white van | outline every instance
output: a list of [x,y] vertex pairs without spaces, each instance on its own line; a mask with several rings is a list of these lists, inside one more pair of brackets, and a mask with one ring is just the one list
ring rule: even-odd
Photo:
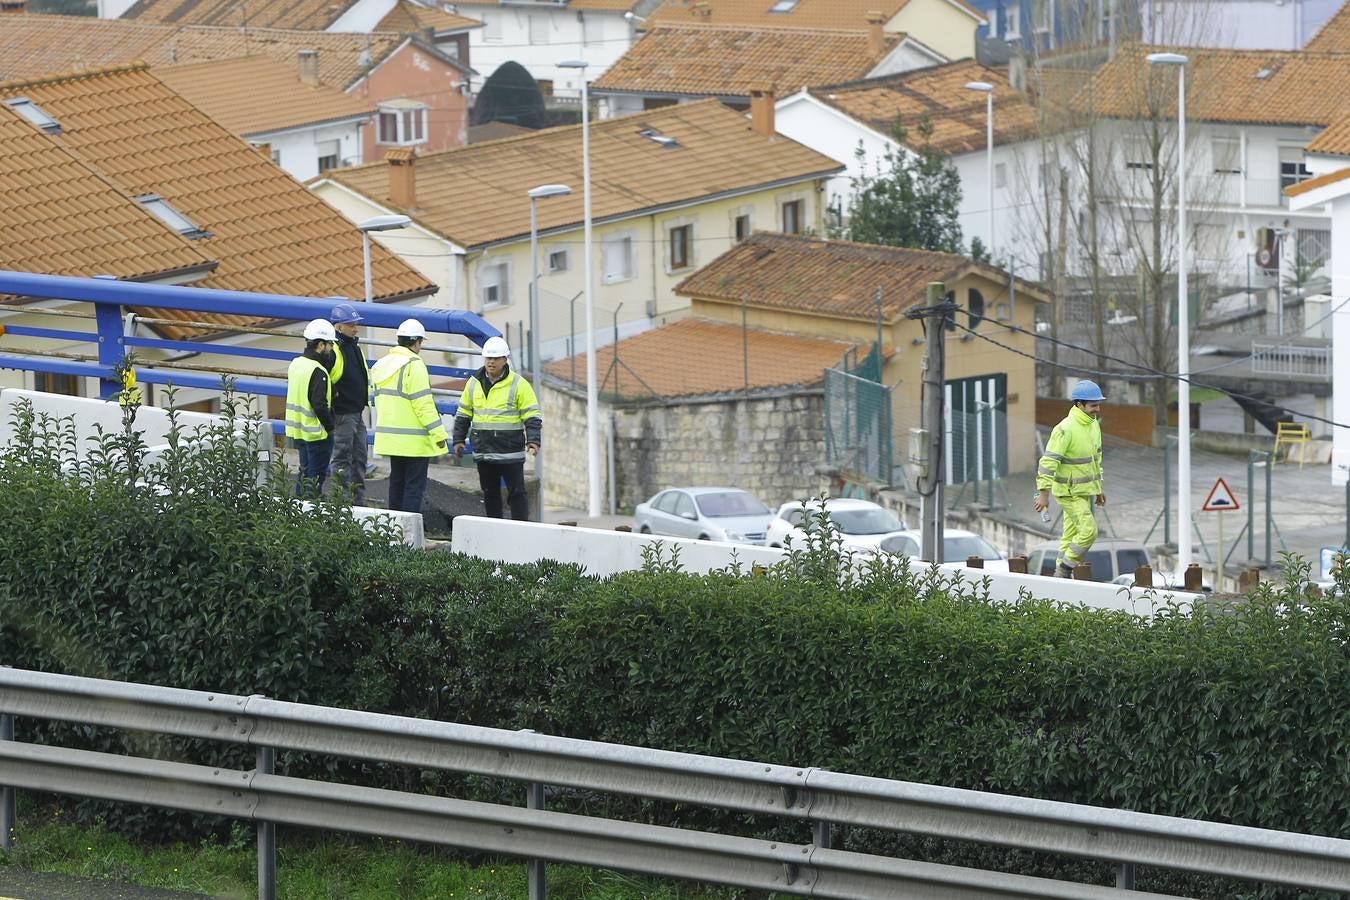
[[[1140,565],[1153,565],[1145,547],[1141,542],[1116,539],[1098,539],[1085,556],[1084,561],[1091,564],[1093,582],[1112,582],[1122,575],[1132,575]],[[1034,546],[1027,556],[1027,573],[1053,576],[1059,552],[1059,541],[1048,541]]]

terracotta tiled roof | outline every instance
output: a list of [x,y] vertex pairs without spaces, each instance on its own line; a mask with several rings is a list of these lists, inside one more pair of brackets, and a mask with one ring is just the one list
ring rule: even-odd
[[1305,147],[1305,152],[1311,154],[1350,156],[1350,116],[1343,116],[1335,121]]
[[[710,99],[591,123],[592,216],[595,221],[773,183],[807,179],[841,171],[842,165],[785,137],[769,139],[753,131],[744,116]],[[581,141],[580,126],[565,126],[416,157],[416,207],[402,210],[461,246],[473,247],[529,234],[529,203],[524,188],[547,182],[570,184],[575,192],[539,205],[540,230],[579,225],[583,218]],[[391,207],[388,163],[381,162],[331,171],[322,175]],[[676,146],[666,146],[641,132],[674,139]]]
[[54,73],[144,61],[154,65],[182,64],[263,54],[293,66],[300,50],[311,49],[319,52],[319,77],[323,84],[345,90],[407,39],[401,34],[386,32],[367,34],[330,33],[277,29],[170,25],[63,15],[6,15],[0,37],[0,79],[47,77]]
[[153,71],[167,85],[235,134],[245,136],[333,121],[373,115],[373,107],[336,89],[322,85],[310,86],[300,81],[295,67],[264,56],[259,56],[159,68]]
[[1304,47],[1304,51],[1317,53],[1326,52],[1350,52],[1350,5],[1342,4],[1339,10],[1327,21]]
[[1350,166],[1317,176],[1286,188],[1282,192],[1287,196],[1297,196],[1331,184],[1337,183],[1350,177]]
[[886,34],[884,51],[879,54],[869,52],[869,38],[865,31],[820,30],[734,26],[662,26],[651,29],[593,84],[593,90],[743,98],[758,84],[772,85],[780,94],[808,85],[839,82],[866,76],[904,37]]
[[323,31],[333,24],[346,10],[355,4],[355,0],[239,0],[138,0],[122,14],[122,18],[150,22],[238,27],[273,27]]
[[[966,257],[947,253],[757,232],[679,284],[675,292],[685,296],[852,319],[873,320],[876,314],[875,291],[882,289],[882,315],[888,322],[924,299],[928,282],[953,282],[969,272],[979,272],[1004,283],[1008,277],[1002,270],[978,264]],[[1040,287],[1019,280],[1019,291],[1035,299],[1047,300],[1048,296]]]
[[[880,12],[887,22],[907,5],[910,0],[802,0],[787,13],[772,13],[773,0],[709,0],[710,15],[705,17],[696,10],[693,0],[666,0],[648,17],[651,24],[721,24],[813,28],[866,28],[868,14],[873,11]],[[963,9],[980,22],[984,16],[963,0],[952,0],[953,4]]]
[[378,23],[377,30],[404,33],[416,33],[432,27],[437,33],[462,31],[470,29],[483,27],[483,23],[479,20],[447,12],[437,7],[426,6],[409,0],[399,0],[396,6]]
[[0,268],[37,273],[92,276],[106,274],[133,280],[147,280],[177,271],[208,270],[215,263],[192,243],[164,226],[138,203],[64,149],[59,138],[50,137],[4,104],[0,104],[0,223]]
[[[1350,84],[1350,54],[1187,48],[1181,49],[1191,59],[1187,67],[1187,118],[1200,121],[1258,124],[1328,125],[1346,112],[1342,88]],[[1098,70],[1093,80],[1091,94],[1081,92],[1076,103],[1082,108],[1090,103],[1095,114],[1123,118],[1147,117],[1151,102],[1166,115],[1175,116],[1177,76],[1173,67],[1148,65],[1144,57],[1154,49],[1137,45],[1123,48],[1115,58]]]
[[589,10],[605,10],[622,12],[634,9],[638,4],[638,0],[572,0],[568,4],[568,9]]
[[532,129],[506,122],[494,121],[479,125],[468,127],[468,143],[472,144],[501,139],[521,135],[532,131]]
[[[601,381],[600,392],[628,399],[705,396],[743,391],[747,388],[746,359],[749,365],[748,389],[755,390],[816,385],[822,381],[824,369],[838,365],[855,344],[752,328],[744,331],[737,325],[695,318],[688,318],[625,339],[617,343],[617,356],[622,365],[615,365],[616,345],[597,349],[596,362]],[[568,381],[572,375],[574,364],[570,358],[547,364],[547,373]],[[585,353],[576,355],[575,372],[585,373]]]
[[1019,140],[1035,132],[1038,120],[1037,110],[1025,93],[1013,89],[1001,71],[984,67],[970,59],[873,79],[811,89],[811,95],[886,135],[898,117],[907,129],[907,143],[916,146],[925,143],[916,126],[925,116],[934,129],[927,143],[949,154],[965,153],[986,147],[986,95],[964,87],[968,82],[981,81],[994,85],[994,137],[996,144]]
[[[335,296],[360,297],[363,292],[362,241],[352,224],[267,159],[168,88],[142,65],[93,71],[43,80],[0,83],[0,99],[24,95],[61,123],[61,132],[53,140],[125,196],[158,195],[208,235],[191,244],[220,264],[200,285],[217,288],[322,297]],[[387,299],[413,298],[436,290],[424,277],[376,244],[373,268],[377,296]],[[61,272],[81,262],[79,255],[49,258],[49,272]],[[222,323],[239,324],[238,317],[219,317]]]

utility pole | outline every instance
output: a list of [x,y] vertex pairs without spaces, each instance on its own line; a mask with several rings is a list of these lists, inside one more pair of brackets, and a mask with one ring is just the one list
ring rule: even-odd
[[955,304],[943,299],[946,293],[945,286],[942,282],[930,282],[927,287],[927,305],[906,311],[907,318],[923,320],[925,332],[925,356],[922,365],[922,391],[921,404],[923,427],[912,438],[913,445],[912,458],[917,457],[919,474],[916,485],[921,499],[921,556],[926,562],[943,563],[944,509],[943,486],[945,479],[944,467],[945,345],[945,326],[947,318],[956,308]]

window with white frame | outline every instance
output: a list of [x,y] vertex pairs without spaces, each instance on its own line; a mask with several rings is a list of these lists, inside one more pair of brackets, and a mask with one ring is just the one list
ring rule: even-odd
[[734,239],[736,243],[740,243],[750,236],[752,230],[751,217],[749,213],[742,213],[735,216],[733,223]]
[[486,309],[503,306],[509,303],[509,264],[505,261],[481,264],[479,268],[479,297],[482,307]]
[[1212,142],[1213,170],[1216,175],[1241,174],[1241,148],[1239,139],[1226,137],[1215,137]]
[[800,199],[794,199],[782,203],[780,207],[781,213],[781,229],[784,234],[801,234],[804,229],[804,201]]
[[544,45],[549,44],[552,27],[551,16],[547,13],[532,12],[528,14],[528,29],[529,41],[531,45]]
[[549,249],[547,255],[547,271],[551,273],[567,271],[569,267],[568,251],[565,248]]
[[1154,166],[1151,144],[1147,138],[1140,136],[1126,136],[1122,142],[1126,169],[1141,172],[1151,171]]
[[279,166],[281,163],[281,150],[277,149],[271,149],[271,160],[274,164]]
[[1034,0],[1035,31],[1039,34],[1047,34],[1053,31],[1053,0]]
[[1302,147],[1279,147],[1280,183],[1281,191],[1287,188],[1300,183],[1312,177],[1307,167]]
[[338,167],[340,158],[340,140],[329,140],[327,141],[320,141],[316,143],[316,149],[318,160],[318,169],[321,173]]
[[1014,4],[1004,7],[1004,35],[1005,40],[1017,39],[1021,37],[1020,30],[1020,7]]
[[425,104],[412,101],[399,100],[377,106],[377,140],[379,144],[408,146],[425,143],[427,139],[427,108]]
[[602,242],[602,283],[609,284],[633,279],[635,270],[634,249],[634,238],[630,233],[606,236]]
[[673,271],[689,268],[693,261],[693,226],[691,222],[670,227],[667,232],[668,238],[668,250],[667,254],[668,270]]
[[504,11],[488,10],[482,10],[477,13],[483,23],[482,36],[484,41],[490,43],[502,42],[503,36],[503,27]]
[[994,187],[999,190],[1007,187],[1007,167],[1006,163],[996,163],[994,167]]

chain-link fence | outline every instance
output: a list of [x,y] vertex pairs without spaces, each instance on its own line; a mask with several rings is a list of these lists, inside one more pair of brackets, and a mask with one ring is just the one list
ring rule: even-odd
[[893,438],[891,389],[881,383],[881,360],[876,347],[855,365],[842,369],[827,369],[824,374],[826,462],[854,480],[864,480],[889,485],[892,479]]

